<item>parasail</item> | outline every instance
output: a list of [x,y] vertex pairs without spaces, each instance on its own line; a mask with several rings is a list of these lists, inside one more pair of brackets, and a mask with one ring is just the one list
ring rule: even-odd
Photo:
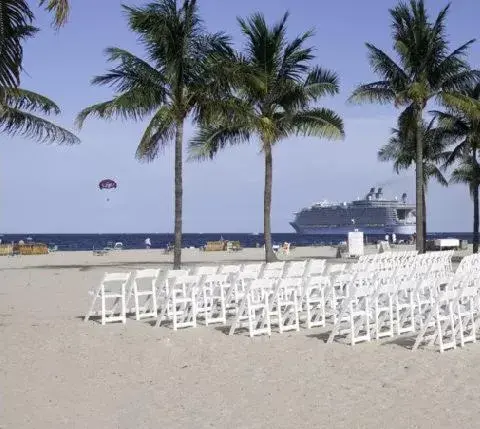
[[108,179],[103,179],[105,180],[100,181],[98,185],[99,189],[103,190],[104,189],[115,189],[117,188],[117,184],[114,180]]

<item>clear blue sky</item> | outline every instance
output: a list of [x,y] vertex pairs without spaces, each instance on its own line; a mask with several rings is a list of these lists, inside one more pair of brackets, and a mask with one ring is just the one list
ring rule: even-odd
[[[377,162],[376,155],[378,148],[387,141],[390,129],[395,123],[396,111],[388,107],[346,105],[346,99],[357,84],[374,80],[367,61],[364,42],[369,41],[387,50],[391,48],[388,8],[397,3],[392,0],[339,0],[332,2],[313,0],[245,0],[239,1],[199,0],[200,10],[210,31],[222,30],[231,34],[237,47],[241,48],[243,42],[235,18],[261,10],[270,22],[277,21],[286,10],[290,10],[289,31],[291,37],[312,27],[317,32],[310,42],[316,46],[316,63],[336,71],[341,77],[341,95],[321,102],[334,109],[344,117],[347,136],[343,142],[331,142],[305,138],[294,138],[281,142],[274,151],[273,232],[288,232],[293,212],[323,198],[339,201],[348,201],[366,193],[371,186],[388,183],[384,192],[392,196],[407,192],[413,202],[414,190],[413,171],[400,176],[393,173],[391,165]],[[133,157],[145,123],[90,120],[79,134],[83,144],[75,147],[60,147],[37,144],[31,141],[3,136],[0,148],[0,233],[22,232],[171,232],[173,228],[173,149],[167,149],[164,155],[151,164],[139,164]],[[105,100],[112,95],[110,89],[89,86],[90,77],[105,72],[107,65],[102,51],[109,46],[118,46],[142,54],[134,34],[129,33],[118,0],[72,0],[71,22],[57,34],[49,26],[50,17],[36,8],[37,0],[30,0],[37,14],[41,33],[27,44],[25,54],[25,70],[22,86],[48,96],[59,104],[63,113],[55,120],[70,129],[78,111],[89,104]],[[186,164],[184,170],[184,232],[262,232],[263,160],[256,140],[249,144],[225,151],[212,162]],[[472,206],[466,187],[459,185],[444,189],[433,183],[428,192],[428,230],[433,231],[471,231]],[[448,22],[448,30],[454,47],[469,39],[480,36],[477,19],[480,14],[480,3],[476,0],[454,0]],[[97,182],[104,178],[115,178],[120,186],[107,203],[105,194],[97,190]],[[471,50],[470,60],[473,67],[480,67],[480,41]],[[435,13],[446,3],[442,0],[429,0],[426,5]],[[192,136],[193,128],[187,127],[186,137]],[[143,4],[137,0],[126,4]]]

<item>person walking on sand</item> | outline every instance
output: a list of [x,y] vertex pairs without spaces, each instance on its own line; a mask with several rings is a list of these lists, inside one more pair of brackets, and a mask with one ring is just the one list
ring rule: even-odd
[[393,244],[395,245],[397,241],[397,238],[395,233],[393,233],[392,236],[392,244]]
[[385,238],[385,240],[388,244],[390,239],[389,234],[387,234],[386,233]]
[[148,236],[145,240],[145,243],[144,241],[146,249],[150,249],[151,247],[151,241],[149,237]]

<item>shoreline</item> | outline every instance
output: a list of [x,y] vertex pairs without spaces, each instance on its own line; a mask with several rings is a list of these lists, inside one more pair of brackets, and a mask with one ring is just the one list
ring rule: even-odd
[[[168,268],[173,262],[173,253],[165,254],[164,249],[113,250],[101,256],[94,255],[92,251],[63,251],[54,252],[44,255],[38,255],[4,256],[0,257],[0,271],[28,268],[71,268],[88,269],[94,267],[99,268],[112,269],[116,267],[136,269],[137,268],[157,266],[161,268]],[[182,250],[182,263],[185,267],[200,265],[248,263],[264,261],[264,248],[244,248],[237,252],[217,251],[204,251],[188,248]],[[357,258],[351,258],[343,254],[341,258],[337,258],[337,246],[300,246],[295,248],[287,255],[277,254],[278,259],[287,261],[309,259],[326,259],[328,263],[356,263]],[[454,262],[458,262],[461,258],[472,252],[472,247],[470,244],[467,249],[456,251],[453,258]],[[397,245],[391,248],[393,252],[414,250],[414,245]],[[366,245],[364,254],[372,254],[377,253],[377,247],[373,245]]]

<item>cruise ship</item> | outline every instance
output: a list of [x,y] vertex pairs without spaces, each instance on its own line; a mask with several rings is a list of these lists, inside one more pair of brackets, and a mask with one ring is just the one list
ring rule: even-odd
[[294,221],[290,223],[297,233],[302,234],[334,235],[345,234],[356,229],[367,234],[375,235],[386,234],[407,235],[411,236],[416,230],[416,218],[415,205],[407,203],[407,193],[403,194],[400,200],[396,198],[392,200],[385,199],[381,188],[371,188],[364,198],[352,202],[336,203],[325,201],[317,203],[296,213]]

